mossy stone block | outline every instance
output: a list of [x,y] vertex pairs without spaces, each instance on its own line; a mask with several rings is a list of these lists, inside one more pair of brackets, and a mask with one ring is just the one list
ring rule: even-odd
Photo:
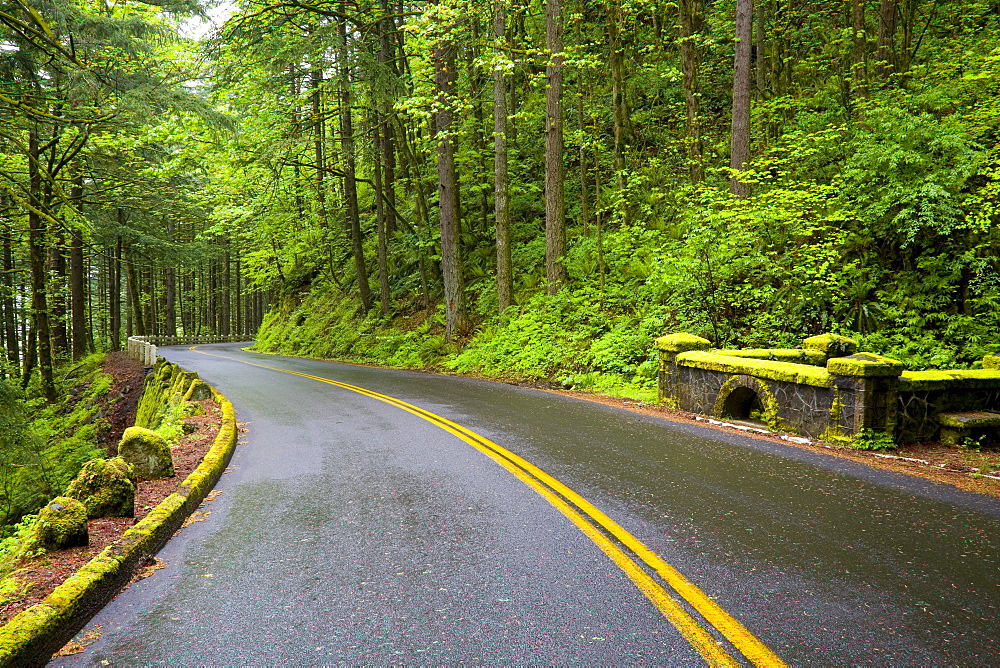
[[899,376],[903,370],[903,364],[896,360],[870,353],[859,353],[848,356],[831,358],[827,363],[827,371],[832,375],[859,377],[888,377]]
[[86,545],[90,542],[87,521],[87,510],[83,503],[70,497],[62,496],[54,499],[41,509],[30,531],[28,542],[31,550],[41,548],[48,551]]
[[856,353],[858,345],[855,340],[835,334],[827,333],[803,339],[803,345],[804,349],[817,351],[822,353],[828,358],[849,356]]
[[678,365],[731,374],[743,374],[757,378],[822,387],[831,387],[834,377],[825,368],[812,365],[750,358],[728,357],[714,352],[700,351],[689,351],[678,355],[677,360]]
[[711,346],[711,342],[704,338],[686,333],[676,333],[659,337],[655,341],[657,349],[667,352],[678,353],[695,350],[708,350]]
[[139,478],[148,480],[175,476],[171,452],[169,446],[162,436],[151,430],[140,427],[131,427],[126,429],[119,444],[119,456],[135,467],[135,473]]
[[817,350],[801,349],[725,349],[715,350],[716,354],[733,357],[737,357],[759,359],[824,366],[827,359],[824,353]]
[[187,401],[198,401],[212,398],[212,392],[210,386],[202,380],[198,379],[193,379],[183,398]]
[[1000,369],[980,369],[962,370],[953,370],[904,371],[900,379],[900,390],[907,391],[950,390],[992,390],[1000,388]]
[[133,466],[120,457],[109,460],[95,459],[87,462],[67,490],[66,495],[82,502],[87,509],[88,518],[113,517],[134,517],[134,500],[136,488],[135,471]]
[[995,369],[1000,370],[1000,356],[988,355],[983,358],[982,365],[984,369]]

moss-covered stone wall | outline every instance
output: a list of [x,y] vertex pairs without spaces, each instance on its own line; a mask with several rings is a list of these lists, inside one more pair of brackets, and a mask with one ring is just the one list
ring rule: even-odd
[[[219,403],[222,413],[222,424],[213,444],[199,466],[182,482],[177,490],[165,499],[144,518],[58,587],[42,602],[20,613],[0,629],[0,668],[42,666],[102,607],[127,584],[144,554],[155,554],[181,526],[183,522],[200,504],[225,470],[236,446],[237,428],[233,406],[225,397],[213,391],[213,398]],[[195,376],[161,360],[151,377],[149,397],[142,396],[147,421],[155,421],[166,409],[160,410],[157,401],[169,406],[170,401],[184,396]]]
[[899,443],[934,440],[940,437],[942,414],[975,411],[1000,411],[1000,358],[985,357],[982,370],[906,371],[898,361],[870,353],[857,352],[853,340],[828,334],[805,339],[802,349],[711,350],[709,341],[685,333],[662,336],[655,342],[660,353],[659,380],[660,402],[680,409],[720,417],[751,418],[765,423],[772,429],[796,432],[815,438],[848,441],[867,430],[889,434]]

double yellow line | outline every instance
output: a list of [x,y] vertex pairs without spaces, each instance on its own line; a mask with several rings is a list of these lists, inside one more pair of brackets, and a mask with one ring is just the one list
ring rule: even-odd
[[[742,665],[717,637],[722,637],[754,666],[785,666],[784,661],[675,568],[666,562],[631,534],[577,493],[526,460],[488,439],[448,419],[393,397],[343,382],[201,351],[192,346],[193,351],[258,367],[299,376],[351,391],[394,406],[430,422],[488,456],[534,490],[563,514],[602,550],[634,583],[703,658],[711,666],[737,666]],[[659,577],[659,582],[649,571]]]

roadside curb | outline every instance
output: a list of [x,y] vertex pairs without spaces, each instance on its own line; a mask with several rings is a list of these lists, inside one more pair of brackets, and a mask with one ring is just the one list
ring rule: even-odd
[[212,393],[222,412],[222,423],[213,444],[197,468],[182,482],[177,490],[162,501],[149,514],[60,585],[42,602],[20,613],[0,629],[0,667],[15,666],[45,666],[50,660],[52,655],[74,636],[83,626],[127,584],[144,554],[155,554],[180,527],[184,521],[203,501],[223,473],[234,451],[238,434],[234,408],[226,397],[212,388]]

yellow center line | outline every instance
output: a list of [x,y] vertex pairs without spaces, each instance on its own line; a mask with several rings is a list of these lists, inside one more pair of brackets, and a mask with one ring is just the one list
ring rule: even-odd
[[785,666],[784,662],[739,622],[677,570],[626,530],[581,496],[536,466],[492,441],[448,419],[396,398],[357,386],[330,379],[197,350],[197,346],[191,346],[192,351],[270,370],[291,374],[338,387],[382,401],[435,424],[488,456],[538,493],[572,522],[608,556],[711,666],[734,666],[739,664],[701,624],[678,601],[627,554],[594,525],[601,527],[650,568],[755,666]]

